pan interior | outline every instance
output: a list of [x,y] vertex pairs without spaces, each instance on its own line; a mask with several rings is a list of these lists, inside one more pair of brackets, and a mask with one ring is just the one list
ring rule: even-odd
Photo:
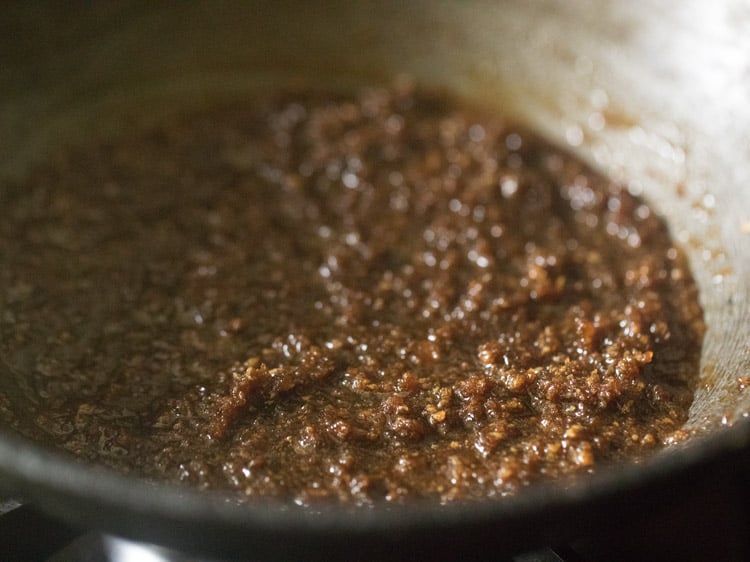
[[651,5],[648,10],[615,2],[582,2],[571,5],[509,1],[498,4],[430,2],[360,4],[337,2],[325,4],[260,3],[250,9],[240,2],[162,6],[127,2],[64,10],[52,4],[10,7],[0,45],[0,82],[10,86],[0,91],[1,177],[17,178],[56,150],[144,127],[168,115],[217,103],[238,101],[272,90],[324,85],[327,90],[348,90],[365,85],[386,84],[404,72],[426,87],[444,89],[490,110],[496,110],[528,124],[641,195],[666,219],[673,235],[688,254],[700,291],[708,328],[704,344],[699,385],[687,426],[712,430],[733,423],[750,412],[750,347],[750,191],[744,186],[750,177],[749,132],[748,85],[741,56],[748,40],[736,23],[734,2],[721,2],[709,12],[696,0],[673,12],[669,4]]

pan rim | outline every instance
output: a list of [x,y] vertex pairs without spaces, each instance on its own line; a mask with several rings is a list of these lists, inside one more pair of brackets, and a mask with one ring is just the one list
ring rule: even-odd
[[[365,537],[402,536],[449,529],[455,531],[490,524],[499,530],[506,527],[516,534],[502,541],[517,547],[576,533],[594,524],[585,514],[597,505],[623,497],[631,508],[664,502],[665,498],[684,492],[683,488],[702,474],[722,466],[741,471],[737,456],[750,452],[750,419],[743,418],[730,427],[720,429],[639,463],[630,463],[577,479],[569,487],[553,482],[534,485],[514,496],[493,500],[445,505],[425,501],[398,505],[377,504],[373,507],[351,508],[335,504],[306,509],[279,501],[240,503],[228,501],[227,495],[168,484],[152,484],[97,465],[88,464],[0,428],[0,485],[42,511],[80,526],[91,527],[132,539],[198,548],[204,545],[214,551],[218,548],[210,538],[221,534],[222,545],[218,549],[233,553],[254,549],[262,538],[281,534],[299,543],[348,540]],[[534,521],[547,522],[524,533],[518,531]],[[154,528],[152,522],[162,523],[166,528]],[[181,536],[174,536],[173,529],[182,529]],[[186,527],[192,531],[188,536],[183,533]]]

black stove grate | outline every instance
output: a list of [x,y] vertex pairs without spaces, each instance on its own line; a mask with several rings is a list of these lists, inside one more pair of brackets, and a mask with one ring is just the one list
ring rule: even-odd
[[[690,502],[691,508],[659,515],[657,521],[645,514],[642,520],[634,522],[632,526],[604,536],[584,538],[565,545],[522,553],[509,557],[498,558],[496,562],[590,562],[628,560],[652,560],[741,561],[750,560],[750,509],[735,509],[745,504],[741,497],[737,502],[727,501],[726,497],[703,497],[699,495]],[[91,531],[81,531],[39,512],[31,507],[12,500],[0,501],[0,560],[10,562],[220,562],[154,546],[137,543]]]
[[[7,562],[216,562],[220,561],[197,557],[156,546],[138,543],[92,531],[81,531],[43,514],[28,506],[13,500],[0,501],[0,559]],[[583,558],[568,546],[561,548],[546,548],[512,556],[507,562],[586,562]]]

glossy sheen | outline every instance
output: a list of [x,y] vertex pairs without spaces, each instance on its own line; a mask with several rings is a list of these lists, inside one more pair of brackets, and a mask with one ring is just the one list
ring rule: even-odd
[[6,256],[2,355],[39,408],[14,412],[10,396],[0,406],[5,421],[30,437],[47,440],[87,459],[152,478],[182,481],[203,488],[231,489],[243,497],[274,495],[305,504],[324,498],[359,503],[430,496],[442,501],[503,495],[539,479],[591,471],[604,462],[641,456],[683,436],[704,327],[691,275],[662,222],[641,201],[526,132],[401,86],[391,91],[367,91],[349,99],[285,95],[254,107],[222,109],[176,120],[139,137],[62,156],[15,189],[0,235],[0,248]]

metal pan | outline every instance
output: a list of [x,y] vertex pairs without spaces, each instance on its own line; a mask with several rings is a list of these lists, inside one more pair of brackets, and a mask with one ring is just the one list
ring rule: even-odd
[[[277,504],[235,505],[217,496],[151,485],[73,461],[6,431],[0,434],[0,485],[57,517],[124,536],[223,556],[252,556],[283,559],[440,556],[468,554],[486,556],[615,528],[648,512],[654,516],[700,495],[710,495],[748,470],[750,393],[742,382],[750,373],[750,45],[750,9],[740,1],[578,2],[368,2],[364,3],[224,2],[167,5],[123,1],[73,8],[52,3],[18,3],[6,6],[0,33],[0,178],[20,177],[59,146],[108,136],[158,120],[165,114],[243,97],[267,89],[323,84],[332,89],[388,82],[398,73],[409,73],[423,85],[439,87],[529,124],[642,195],[667,221],[674,236],[687,250],[700,291],[708,328],[702,355],[700,382],[687,426],[702,430],[683,447],[668,451],[643,464],[615,468],[569,487],[540,485],[506,501],[445,508],[422,504],[352,512],[338,507],[305,513]],[[0,364],[0,384],[5,391],[11,378]]]

